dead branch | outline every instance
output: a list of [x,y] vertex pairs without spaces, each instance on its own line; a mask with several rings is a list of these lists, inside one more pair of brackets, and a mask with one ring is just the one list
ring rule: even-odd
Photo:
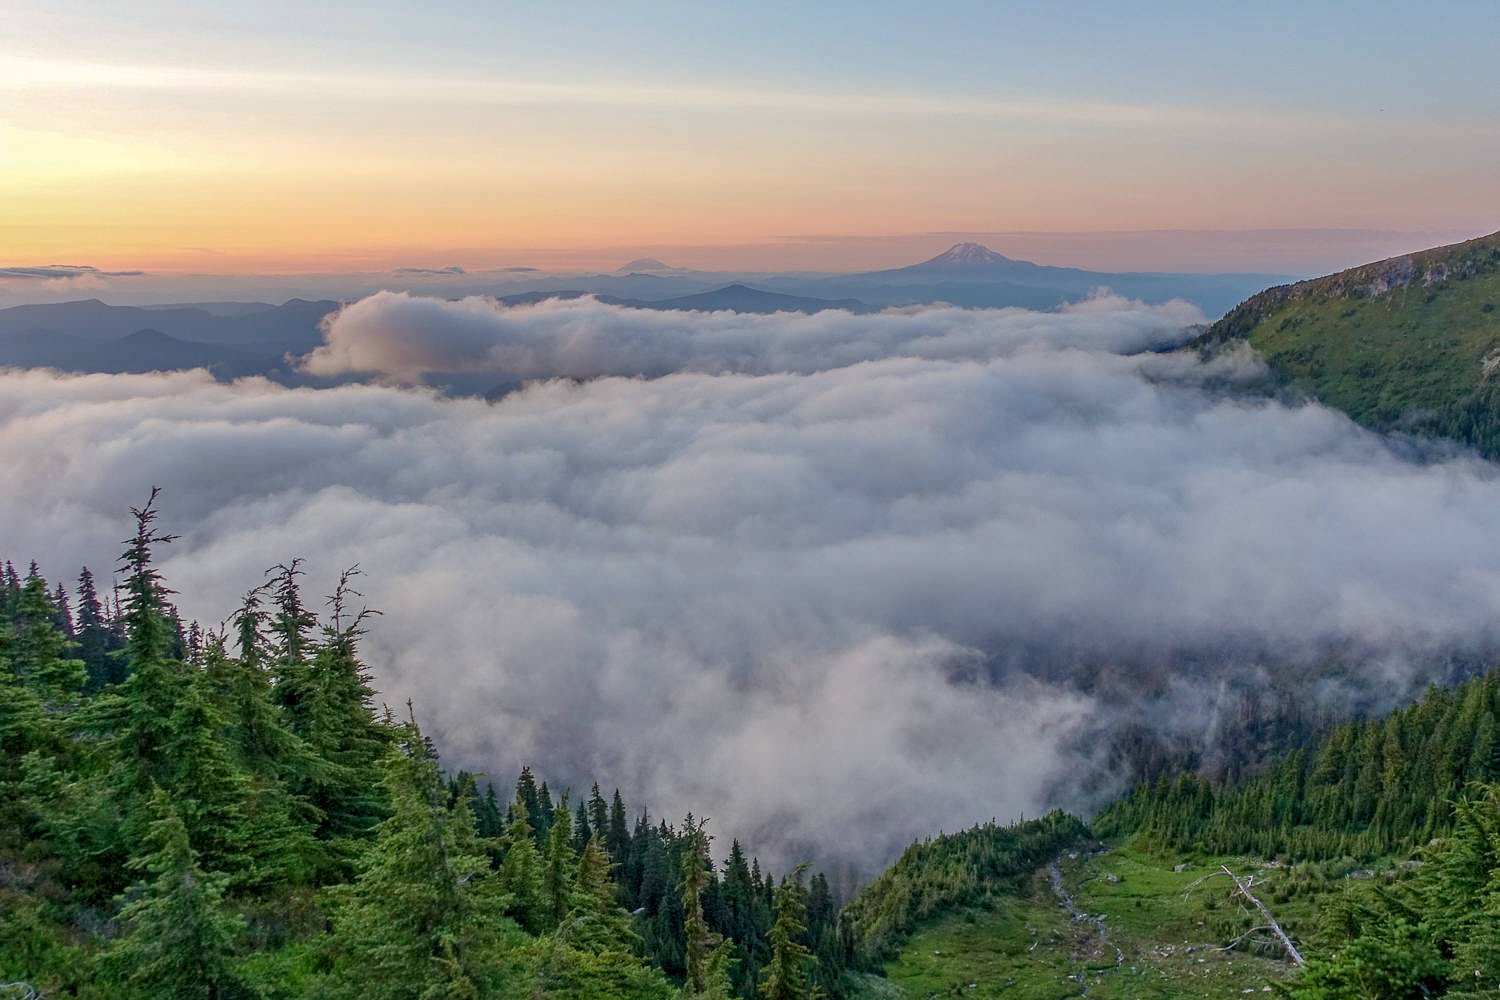
[[[1254,875],[1242,879],[1236,875],[1226,865],[1222,865],[1219,871],[1210,873],[1194,881],[1185,891],[1185,895],[1204,882],[1221,875],[1230,878],[1239,893],[1255,907],[1267,922],[1266,926],[1254,930],[1269,929],[1277,938],[1294,964],[1300,967],[1305,965],[1305,959],[1263,902],[1250,891],[1254,883]],[[1235,943],[1247,935],[1242,935]]]

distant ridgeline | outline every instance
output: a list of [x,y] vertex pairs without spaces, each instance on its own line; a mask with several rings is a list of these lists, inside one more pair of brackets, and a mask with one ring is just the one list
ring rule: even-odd
[[0,984],[28,984],[47,998],[400,998],[695,998],[844,996],[851,952],[825,878],[771,877],[734,842],[722,868],[715,868],[704,824],[690,816],[677,826],[628,812],[618,790],[608,803],[596,787],[572,806],[524,769],[508,804],[464,773],[446,774],[416,722],[377,712],[358,646],[366,618],[345,575],[322,622],[302,602],[297,564],[275,568],[269,583],[250,592],[224,635],[181,623],[152,561],[153,547],[165,542],[148,503],[122,557],[120,590],[102,596],[85,569],[75,596],[7,563],[0,572]]
[[1245,340],[1265,357],[1272,368],[1292,384],[1372,429],[1448,437],[1469,444],[1491,459],[1500,458],[1500,233],[1484,238],[1357,267],[1330,276],[1272,288],[1248,299],[1215,323],[1195,343],[1206,352]]

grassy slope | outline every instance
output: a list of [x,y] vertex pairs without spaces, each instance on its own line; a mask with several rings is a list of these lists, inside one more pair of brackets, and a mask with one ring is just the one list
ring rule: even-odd
[[[1054,1000],[1085,995],[1096,1000],[1264,995],[1267,986],[1288,976],[1293,969],[1272,947],[1264,955],[1221,947],[1257,923],[1234,896],[1227,878],[1211,879],[1192,889],[1193,884],[1218,868],[1220,859],[1195,860],[1181,872],[1173,871],[1177,858],[1156,858],[1131,848],[1116,848],[1103,854],[1062,860],[1064,884],[1084,913],[1102,916],[1110,939],[1102,943],[1094,926],[1070,918],[1051,891],[1044,870],[1031,879],[1021,893],[988,908],[949,915],[916,932],[886,969],[890,982],[870,998],[1003,997],[1024,1000]],[[1310,928],[1313,910],[1342,879],[1329,877],[1329,870],[1268,868],[1252,859],[1221,859],[1240,875],[1254,873],[1274,914],[1295,935]],[[1117,965],[1115,946],[1125,955]]]
[[1205,348],[1246,338],[1274,368],[1298,386],[1364,424],[1379,430],[1402,429],[1448,436],[1474,445],[1490,457],[1500,457],[1500,365],[1486,375],[1485,359],[1500,358],[1500,234],[1368,265],[1323,278],[1271,289],[1248,300],[1211,327],[1199,341]]

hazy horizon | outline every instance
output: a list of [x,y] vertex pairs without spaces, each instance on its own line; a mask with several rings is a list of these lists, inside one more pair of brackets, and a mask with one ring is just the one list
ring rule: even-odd
[[0,307],[93,298],[124,306],[224,300],[282,301],[292,297],[354,299],[381,289],[475,294],[485,281],[502,294],[510,283],[554,281],[556,288],[567,288],[569,277],[620,272],[634,260],[653,259],[670,268],[747,279],[779,274],[855,274],[913,264],[940,253],[957,242],[977,242],[1011,258],[1049,266],[1112,273],[1253,274],[1273,279],[1308,277],[1488,233],[1482,229],[1437,231],[1311,230],[1069,232],[947,232],[859,238],[826,236],[760,245],[726,246],[632,246],[571,250],[523,248],[512,251],[458,249],[423,257],[402,253],[353,262],[345,270],[271,271],[206,269],[185,271],[115,270],[76,260],[0,260]]

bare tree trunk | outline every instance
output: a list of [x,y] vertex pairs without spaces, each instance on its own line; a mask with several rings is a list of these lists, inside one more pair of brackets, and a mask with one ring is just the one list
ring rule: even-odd
[[1233,881],[1240,894],[1253,904],[1266,920],[1269,927],[1279,940],[1294,963],[1299,967],[1305,964],[1304,958],[1281,926],[1274,918],[1267,907],[1250,891],[1250,879],[1241,880],[1226,866],[1221,866],[1221,871]]

